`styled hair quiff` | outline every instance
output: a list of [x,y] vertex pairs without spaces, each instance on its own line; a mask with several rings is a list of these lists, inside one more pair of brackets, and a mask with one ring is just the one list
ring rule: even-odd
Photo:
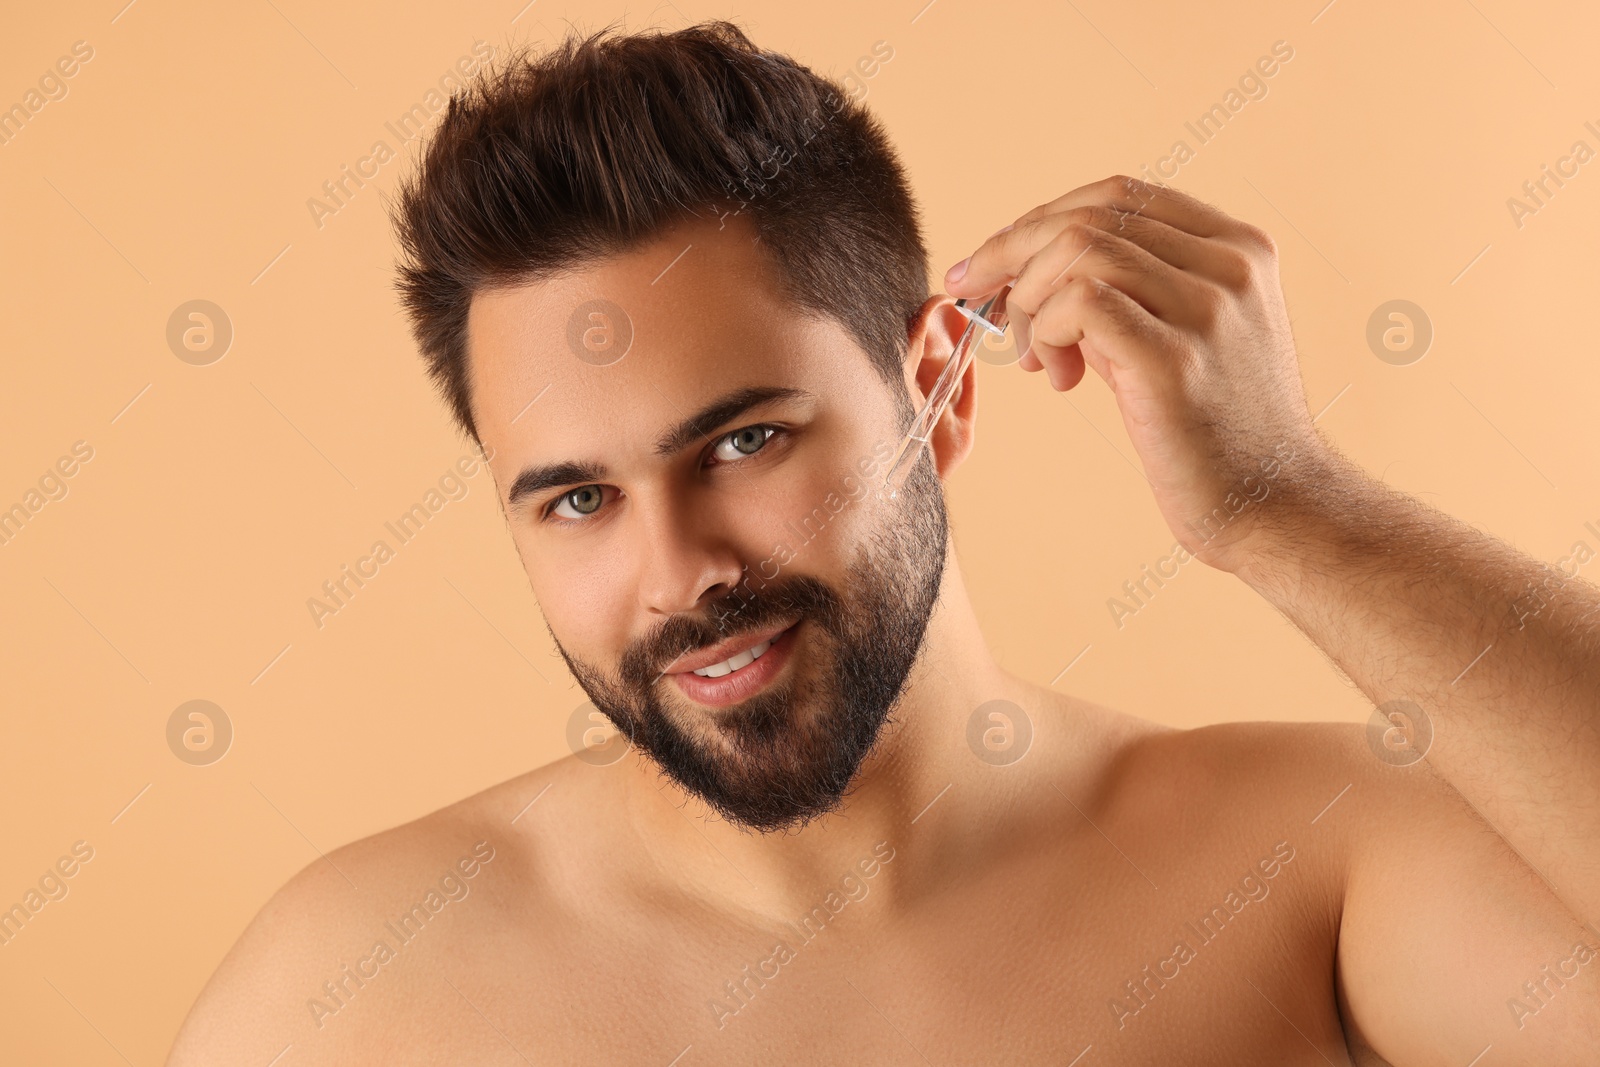
[[864,350],[898,399],[905,392],[902,371],[908,329],[930,290],[919,214],[900,163],[882,125],[839,85],[780,54],[760,50],[732,23],[716,19],[673,31],[617,36],[608,28],[585,38],[574,35],[537,58],[520,46],[502,64],[485,66],[451,100],[414,173],[403,177],[389,214],[403,252],[396,285],[432,381],[444,396],[458,425],[479,445],[466,368],[468,312],[473,295],[486,289],[527,283],[589,261],[631,251],[674,223],[736,211],[750,219],[791,306],[835,318]]

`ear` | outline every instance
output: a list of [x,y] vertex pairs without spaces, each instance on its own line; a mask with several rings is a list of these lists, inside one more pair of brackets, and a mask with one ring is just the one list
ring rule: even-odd
[[[955,346],[969,322],[955,306],[955,297],[940,293],[927,298],[909,327],[905,379],[914,407],[920,409],[931,392],[938,377],[954,354]],[[933,452],[938,474],[942,481],[967,457],[975,441],[976,396],[975,387],[977,362],[975,358],[963,374],[949,403],[931,432],[928,443]]]

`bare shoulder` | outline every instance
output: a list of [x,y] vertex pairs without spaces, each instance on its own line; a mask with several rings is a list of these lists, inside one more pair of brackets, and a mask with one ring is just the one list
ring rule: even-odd
[[1131,776],[1152,798],[1183,792],[1192,797],[1227,790],[1275,794],[1282,803],[1304,792],[1308,798],[1346,769],[1371,771],[1375,758],[1366,741],[1365,725],[1331,722],[1236,721],[1191,728],[1176,727],[1036,686],[1028,686],[1029,705],[1062,724],[1063,748],[1082,756],[1084,764],[1102,769],[1107,785]]
[[307,864],[272,895],[228,952],[192,1006],[168,1057],[170,1067],[198,1064],[267,1064],[293,1046],[297,1063],[346,1062],[376,1052],[374,1044],[403,1039],[407,1003],[422,986],[443,987],[427,960],[515,913],[522,917],[536,901],[540,852],[537,835],[526,832],[518,813],[570,772],[565,759],[493,787],[413,821],[347,844]]
[[1134,819],[1198,822],[1240,833],[1267,832],[1269,827],[1329,828],[1377,817],[1398,799],[1449,809],[1461,801],[1425,767],[1411,767],[1405,755],[1374,741],[1365,723],[1329,722],[1235,721],[1192,728],[1177,728],[1024,682],[1017,701],[1054,727],[1052,762],[1056,771],[1080,784],[1083,803]]
[[1448,803],[1435,788],[1382,761],[1369,745],[1365,724],[1329,722],[1238,721],[1184,729],[1144,719],[1066,695],[1039,690],[1035,705],[1067,724],[1054,768],[1069,799],[1114,840],[1119,830],[1176,866],[1196,862],[1200,850],[1211,856],[1268,852],[1276,845],[1308,848],[1317,862],[1300,865],[1320,900],[1335,909],[1351,844],[1400,795],[1427,794],[1427,803]]
[[1342,883],[1354,848],[1374,835],[1406,832],[1392,823],[1397,804],[1427,820],[1427,812],[1453,812],[1461,800],[1429,770],[1372,741],[1366,723],[1238,721],[1187,729],[1146,732],[1132,736],[1119,752],[1114,774],[1128,787],[1121,794],[1143,796],[1152,807],[1182,813],[1182,819],[1231,837],[1273,835],[1307,843],[1330,883]]
[[1087,763],[1102,763],[1113,759],[1145,739],[1180,733],[1176,728],[1101,705],[1071,694],[1059,692],[1017,679],[1018,699],[1026,709],[1039,716],[1060,733],[1063,749],[1083,758]]
[[1182,797],[1251,804],[1261,815],[1276,814],[1290,820],[1306,805],[1316,805],[1304,811],[1308,825],[1330,801],[1349,799],[1345,788],[1381,779],[1382,764],[1369,745],[1364,724],[1329,722],[1237,721],[1184,729],[1168,727],[1123,715],[1111,720],[1114,742],[1114,772],[1138,780],[1140,790],[1159,792],[1167,801]]

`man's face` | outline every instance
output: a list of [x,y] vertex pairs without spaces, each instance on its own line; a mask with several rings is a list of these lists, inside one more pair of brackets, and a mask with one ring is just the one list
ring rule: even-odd
[[909,399],[891,392],[841,325],[786,306],[747,220],[677,227],[655,243],[551,280],[478,295],[469,322],[473,408],[520,556],[558,648],[594,705],[677,782],[732,822],[759,830],[790,828],[835,808],[888,719],[918,652],[943,574],[947,530],[941,484],[926,453],[897,499],[880,504],[874,491],[910,417]]

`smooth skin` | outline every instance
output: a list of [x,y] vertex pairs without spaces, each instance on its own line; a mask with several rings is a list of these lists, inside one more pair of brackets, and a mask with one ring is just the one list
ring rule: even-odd
[[[1536,561],[1367,477],[1319,436],[1307,413],[1269,236],[1181,193],[1115,176],[1038,207],[983,244],[909,327],[905,380],[915,400],[931,387],[963,323],[952,302],[1018,281],[1006,301],[1030,368],[1071,389],[1091,367],[1112,388],[1168,525],[1191,554],[1246,581],[1299,627],[1376,703],[1402,696],[1427,707],[1436,735],[1425,759],[1403,767],[1374,757],[1362,725],[1237,723],[1180,732],[1095,706],[1003,672],[988,651],[951,548],[942,593],[898,715],[839,813],[789,835],[750,835],[715,818],[633,755],[602,767],[569,757],[311,863],[269,900],[202,992],[174,1046],[170,1064],[535,1063],[1213,1064],[1578,1067],[1600,1042],[1600,769],[1595,590]],[[785,520],[809,513],[893,425],[888,392],[841,327],[788,309],[743,219],[678,228],[640,250],[546,282],[480,295],[471,311],[474,404],[502,501],[524,465],[577,455],[606,463],[606,508],[590,526],[556,528],[508,507],[510,531],[548,623],[572,652],[605,665],[671,612],[696,610],[766,555]],[[598,293],[627,307],[641,350],[605,369],[565,356],[565,310]],[[711,398],[742,385],[783,385],[812,393],[712,424],[684,453],[658,455],[657,435]],[[1026,757],[1002,767],[977,759],[966,738],[974,709],[999,698],[1021,706],[1035,732]],[[867,503],[845,509],[788,567],[836,584],[873,519]],[[975,366],[929,441],[941,479],[973,448],[977,411]],[[460,887],[389,960],[375,962],[374,942],[400,943],[386,925],[458,869]],[[1203,519],[1286,454],[1271,494],[1209,537]],[[759,421],[788,430],[781,450],[719,464],[724,435]],[[739,293],[712,318],[683,293]],[[804,670],[820,649],[800,640],[784,670]],[[537,419],[518,417],[546,384]]]

